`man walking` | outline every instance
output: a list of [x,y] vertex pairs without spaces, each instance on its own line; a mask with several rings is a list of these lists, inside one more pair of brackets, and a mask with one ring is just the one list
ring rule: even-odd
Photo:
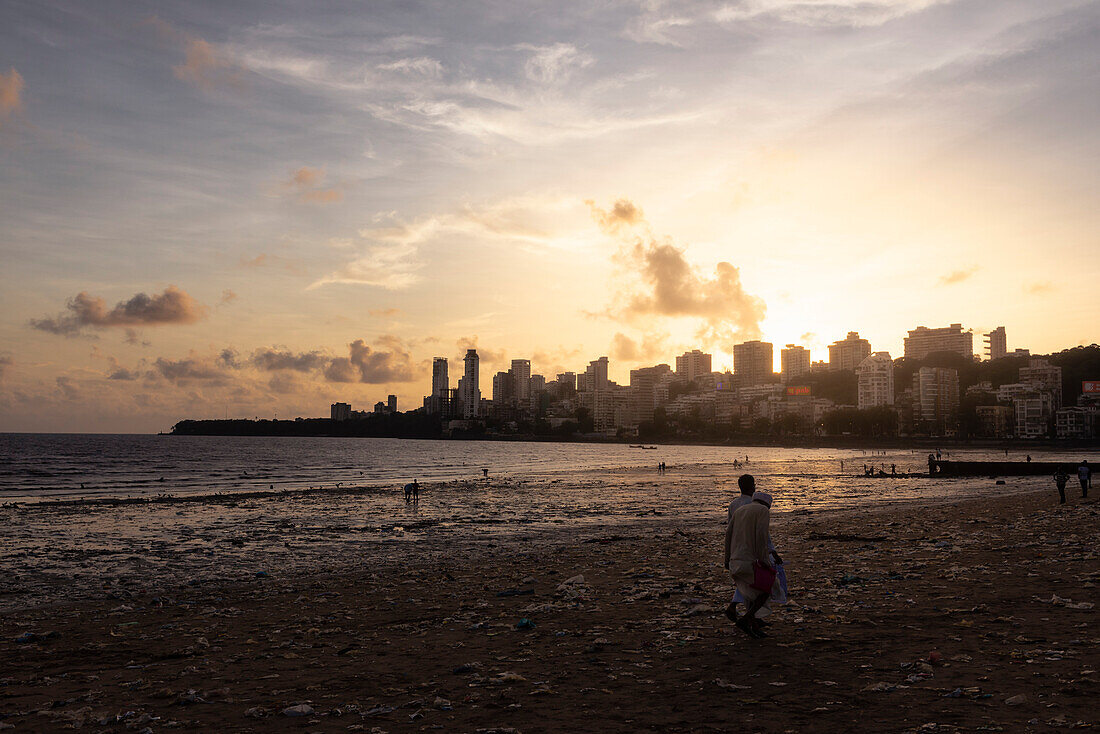
[[1083,460],[1078,468],[1077,472],[1083,498],[1087,497],[1087,493],[1091,483],[1091,471],[1087,460]]

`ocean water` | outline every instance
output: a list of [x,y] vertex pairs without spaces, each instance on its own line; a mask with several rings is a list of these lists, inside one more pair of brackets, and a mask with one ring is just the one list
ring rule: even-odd
[[[842,504],[948,493],[964,485],[974,492],[976,480],[870,479],[861,476],[864,464],[897,468],[898,473],[926,471],[927,449],[893,450],[884,455],[862,450],[707,446],[661,446],[651,451],[618,444],[417,440],[366,438],[261,437],[185,437],[146,435],[0,434],[0,501],[12,502],[223,493],[263,490],[295,490],[316,487],[364,487],[395,490],[415,479],[426,485],[481,479],[488,468],[490,481],[533,482],[549,488],[551,482],[568,486],[651,470],[656,481],[656,465],[663,460],[670,470],[656,486],[688,482],[688,502],[693,477],[702,496],[720,484],[723,495],[739,473],[750,472],[759,478],[761,487],[776,491],[787,508]],[[945,458],[977,460],[1005,459],[1003,451],[957,450],[945,453]],[[1043,452],[1042,460],[1079,461],[1077,454]],[[1010,478],[1012,485],[1041,486],[1043,478]],[[1023,460],[1023,452],[1015,452],[1009,458]],[[989,492],[1001,491],[990,481]],[[748,462],[737,468],[733,461]]]

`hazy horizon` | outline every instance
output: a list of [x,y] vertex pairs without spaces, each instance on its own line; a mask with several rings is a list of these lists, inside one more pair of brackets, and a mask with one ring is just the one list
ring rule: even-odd
[[406,411],[430,391],[432,357],[450,358],[452,387],[468,345],[480,351],[482,392],[513,357],[532,360],[532,373],[582,372],[590,360],[608,355],[613,379],[695,348],[714,353],[714,369],[732,368],[732,344],[757,337],[780,347],[800,343],[818,360],[851,330],[898,358],[907,329],[962,323],[975,337],[1004,324],[1009,346],[1044,353],[1099,341],[1100,211],[1095,205],[1100,163],[1100,4],[1085,2],[886,0],[683,2],[625,1],[600,4],[353,4],[5,2],[0,17],[0,432],[157,432],[182,418],[320,415],[336,400],[365,410],[392,392]]

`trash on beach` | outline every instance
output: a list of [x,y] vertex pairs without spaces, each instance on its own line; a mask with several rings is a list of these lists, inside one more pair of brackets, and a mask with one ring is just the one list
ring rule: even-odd
[[520,619],[518,623],[514,626],[518,630],[528,630],[535,629],[536,625],[537,624],[530,619],[526,617]]
[[290,717],[296,717],[312,715],[314,711],[313,707],[308,704],[304,703],[285,708],[281,711],[282,715]]

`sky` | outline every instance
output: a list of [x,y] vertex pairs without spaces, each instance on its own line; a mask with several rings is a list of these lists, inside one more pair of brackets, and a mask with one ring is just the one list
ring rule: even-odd
[[6,0],[0,11],[0,431],[147,432],[168,430],[180,418],[325,416],[338,399],[364,410],[393,392],[402,410],[417,407],[429,389],[432,357],[449,357],[453,385],[466,347],[479,349],[483,393],[490,397],[492,374],[521,357],[549,378],[607,355],[613,380],[696,347],[713,353],[715,369],[732,367],[732,344],[757,337],[781,346],[802,343],[816,361],[851,330],[897,358],[907,329],[961,323],[977,335],[1004,324],[1010,347],[1045,353],[1100,340],[1100,3],[1074,0],[817,0],[522,2],[66,2]]

